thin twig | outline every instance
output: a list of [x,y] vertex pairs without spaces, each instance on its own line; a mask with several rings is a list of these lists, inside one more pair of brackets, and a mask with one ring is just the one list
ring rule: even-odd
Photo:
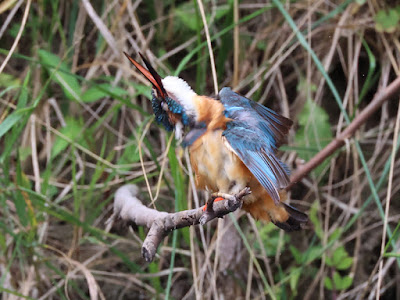
[[0,73],[2,73],[3,69],[4,69],[15,50],[18,44],[23,32],[25,28],[26,23],[29,13],[32,0],[28,0],[27,3],[24,13],[20,28],[19,29],[17,35],[11,48],[3,62],[0,67]]
[[379,299],[380,297],[381,284],[383,279],[383,256],[385,252],[385,244],[386,232],[388,224],[388,219],[390,204],[392,187],[394,168],[396,149],[397,142],[399,134],[400,111],[399,107],[398,110],[394,134],[393,143],[391,160],[390,169],[387,192],[385,212],[385,216],[384,221],[382,234],[381,249],[381,260],[379,264],[379,273],[377,285],[376,299]]
[[201,14],[202,20],[204,26],[206,37],[208,49],[209,51],[211,68],[212,72],[213,79],[214,89],[215,94],[218,94],[218,89],[217,74],[216,70],[215,63],[212,46],[211,44],[211,40],[208,27],[203,4],[201,0],[197,0],[198,6],[199,6],[199,10]]
[[118,50],[117,43],[112,34],[94,9],[91,3],[87,0],[82,0],[82,3],[85,9],[89,16],[96,26],[103,37],[114,53],[116,55],[120,55],[120,51]]

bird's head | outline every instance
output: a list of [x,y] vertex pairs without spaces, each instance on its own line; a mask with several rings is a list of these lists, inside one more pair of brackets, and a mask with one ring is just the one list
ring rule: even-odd
[[170,131],[175,128],[177,138],[181,136],[183,127],[185,126],[189,126],[195,122],[197,118],[196,108],[194,102],[194,97],[197,95],[187,83],[187,82],[180,78],[175,76],[168,76],[164,78],[161,78],[147,60],[140,54],[141,57],[145,64],[147,69],[142,66],[126,53],[125,54],[131,62],[153,85],[152,100],[152,107],[157,122],[163,124],[166,129]]

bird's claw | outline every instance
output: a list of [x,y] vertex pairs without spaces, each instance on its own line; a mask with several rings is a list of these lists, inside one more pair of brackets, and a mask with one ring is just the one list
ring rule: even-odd
[[249,187],[243,189],[238,193],[233,195],[224,193],[213,193],[203,208],[203,214],[200,220],[200,224],[203,225],[212,219],[218,216],[214,210],[213,207],[214,202],[216,202],[224,200],[228,200],[225,206],[229,209],[233,208],[232,212],[236,209],[241,207],[242,203],[242,198],[245,196],[250,194],[251,192]]
[[222,197],[216,197],[212,196],[207,202],[204,206],[203,209],[203,211],[209,210],[213,211],[213,203],[216,202],[221,201],[226,199]]

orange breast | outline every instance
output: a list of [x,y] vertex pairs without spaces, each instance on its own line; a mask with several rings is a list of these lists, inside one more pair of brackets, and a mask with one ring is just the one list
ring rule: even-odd
[[246,186],[251,175],[249,171],[237,156],[227,148],[222,137],[222,133],[226,128],[226,123],[231,120],[224,116],[224,107],[221,102],[206,96],[195,96],[194,101],[198,115],[197,122],[205,123],[207,127],[207,131],[191,145],[189,149],[191,161],[193,167],[196,175],[197,186],[202,189],[206,189],[213,192],[236,193]]
[[250,180],[252,175],[239,158],[225,146],[222,136],[223,129],[217,130],[208,130],[205,134],[195,141],[191,147],[189,147],[191,163],[195,172],[197,186],[202,189],[206,189],[213,192],[235,193],[246,187]]
[[[243,209],[249,212],[255,218],[268,222],[271,220],[282,222],[287,221],[288,215],[284,208],[276,205],[267,192],[239,158],[226,145],[222,136],[223,129],[209,130],[192,144],[189,149],[191,163],[195,173],[196,183],[198,188],[212,192],[219,192],[231,194],[237,193],[245,187],[250,187],[252,193],[244,198]],[[281,200],[286,199],[286,195],[281,194]]]

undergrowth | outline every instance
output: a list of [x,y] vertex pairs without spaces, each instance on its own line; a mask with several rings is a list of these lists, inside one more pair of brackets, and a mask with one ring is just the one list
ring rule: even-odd
[[[398,96],[387,101],[346,144],[292,189],[291,202],[309,215],[311,221],[302,232],[285,233],[273,226],[260,223],[243,214],[231,215],[232,227],[224,234],[232,236],[233,247],[218,248],[217,223],[174,231],[161,246],[154,262],[147,264],[141,256],[141,244],[148,230],[137,226],[115,228],[110,232],[105,232],[105,222],[111,214],[114,191],[127,182],[140,186],[142,201],[159,210],[173,212],[204,204],[206,194],[194,190],[185,156],[170,134],[155,124],[149,99],[151,90],[147,82],[130,64],[121,52],[126,51],[137,59],[137,52],[143,53],[161,75],[178,75],[186,80],[198,94],[213,95],[214,88],[205,28],[197,1],[51,1],[38,1],[3,1],[0,6],[0,287],[3,299],[153,299],[157,298],[196,299],[234,298],[241,299],[374,299],[378,292],[383,299],[394,299],[400,295],[399,284],[400,165],[396,127],[399,104]],[[293,170],[315,155],[351,122],[379,91],[400,75],[400,7],[393,1],[382,2],[370,0],[344,1],[246,1],[204,1],[205,12],[219,87],[226,86],[293,119],[295,125],[279,155]]]

